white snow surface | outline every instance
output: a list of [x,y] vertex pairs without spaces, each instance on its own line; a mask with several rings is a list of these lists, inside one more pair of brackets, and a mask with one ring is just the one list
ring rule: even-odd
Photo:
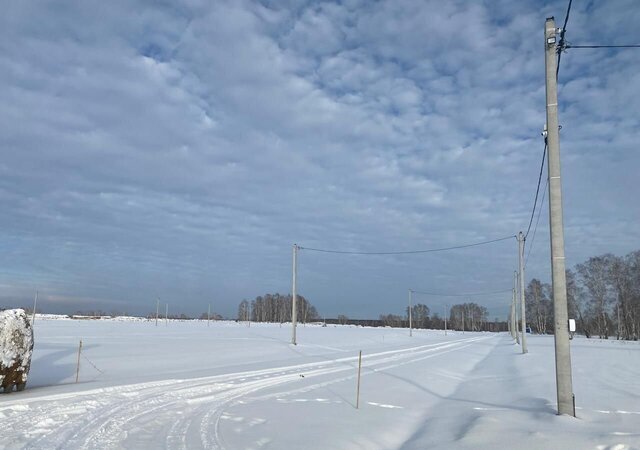
[[[18,371],[26,372],[31,358],[33,338],[25,311],[22,309],[12,309],[8,310],[0,311],[0,365],[6,368],[11,367],[19,361]],[[4,376],[0,374],[0,384],[3,380]]]
[[[468,333],[416,330],[410,338],[407,330],[345,326],[298,326],[298,346],[290,345],[291,324],[244,324],[232,322],[172,321],[155,326],[154,321],[63,320],[35,320],[35,346],[27,391],[0,396],[0,448],[131,449],[262,449],[498,449],[640,449],[640,345],[636,342],[599,341],[576,338],[571,343],[577,418],[556,415],[553,336],[529,336],[529,354],[523,355],[508,334]],[[355,407],[358,350],[363,352],[359,410]],[[79,339],[83,340],[79,384],[74,383]]]

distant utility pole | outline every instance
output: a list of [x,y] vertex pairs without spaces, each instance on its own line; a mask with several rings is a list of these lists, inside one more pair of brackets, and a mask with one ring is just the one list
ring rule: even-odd
[[526,314],[525,301],[524,278],[524,247],[525,239],[522,230],[517,236],[519,251],[519,280],[520,308],[522,335],[522,353],[524,354],[528,352],[526,340]]
[[444,327],[445,337],[447,334],[447,305],[444,305],[444,310],[445,308],[444,315]]
[[515,336],[513,332],[512,325],[512,319],[513,309],[512,302],[511,302],[509,307],[508,320],[507,319],[508,330],[513,339],[515,340]]
[[297,345],[296,338],[297,314],[297,296],[296,292],[297,272],[297,254],[298,248],[297,244],[293,244],[292,281],[292,339],[291,343],[294,345]]
[[554,17],[546,18],[545,27],[545,58],[546,80],[546,108],[548,159],[550,236],[551,248],[552,281],[554,312],[554,332],[557,392],[558,414],[565,414],[575,416],[575,401],[572,389],[572,383],[566,283],[563,222],[559,135],[557,84],[556,71],[557,73],[556,36],[557,32]]
[[513,329],[514,335],[515,333],[516,344],[520,345],[520,336],[518,333],[518,306],[517,301],[516,290],[518,287],[518,273],[514,269],[513,274],[513,292],[511,308],[512,308],[513,314],[511,317],[511,325]]
[[165,314],[165,326],[168,326],[168,303],[166,303]]
[[38,292],[36,289],[36,292],[34,300],[34,305],[32,315],[32,323],[31,321],[32,328],[35,321],[36,309],[38,296]]
[[156,328],[158,326],[159,310],[159,296],[157,299],[156,309],[155,324]]
[[409,320],[409,327],[410,331],[409,335],[412,336],[412,292],[413,292],[410,288],[409,291],[409,310],[408,314]]

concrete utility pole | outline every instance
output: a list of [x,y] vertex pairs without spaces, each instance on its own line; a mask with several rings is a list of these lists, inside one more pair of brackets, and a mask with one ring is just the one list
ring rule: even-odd
[[509,307],[508,322],[508,329],[511,335],[513,340],[515,341],[515,331],[513,327],[513,316],[514,312],[513,303],[513,294],[512,297]]
[[517,317],[517,291],[518,275],[517,271],[514,271],[513,292],[512,298],[513,302],[512,306],[513,308],[513,312],[512,323],[515,335],[515,340],[518,345],[520,344],[520,340],[518,328]]
[[168,326],[168,303],[166,303],[165,314],[165,326]]
[[293,244],[293,264],[292,272],[293,270],[292,279],[292,339],[291,343],[294,345],[297,345],[296,338],[297,314],[297,295],[296,291],[297,273],[297,254],[298,248],[297,244]]
[[409,322],[410,336],[412,336],[412,291],[413,290],[409,289],[409,314],[408,312],[409,318]]
[[156,308],[155,324],[156,328],[158,326],[159,310],[159,296],[157,299]]
[[210,319],[211,309],[211,305],[210,302],[208,306],[207,321],[207,325],[209,328],[210,324]]
[[545,58],[546,80],[546,108],[548,159],[550,233],[552,276],[552,285],[554,305],[554,332],[557,392],[558,414],[565,414],[575,416],[575,403],[572,387],[570,348],[566,286],[562,200],[559,135],[557,86],[556,70],[557,68],[556,41],[557,32],[554,17],[546,18],[545,27]]
[[444,327],[445,337],[447,334],[447,305],[445,305],[444,308],[445,309],[444,314]]
[[517,239],[518,239],[519,249],[519,281],[520,307],[522,335],[522,353],[524,354],[528,352],[526,340],[526,316],[525,299],[524,276],[524,246],[525,240],[523,232],[519,232]]

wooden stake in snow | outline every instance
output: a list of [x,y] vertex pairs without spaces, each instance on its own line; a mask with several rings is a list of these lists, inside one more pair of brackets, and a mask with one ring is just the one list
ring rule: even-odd
[[35,322],[36,309],[38,296],[38,291],[36,291],[36,295],[35,295],[33,311],[32,316],[32,321],[31,323],[33,328],[33,325]]
[[78,383],[79,379],[80,361],[82,345],[82,340],[80,340],[79,345],[77,361],[77,362],[76,381],[74,382]]
[[359,409],[359,402],[360,384],[361,366],[362,356],[362,352],[361,350],[359,351],[358,368],[357,384],[356,403],[356,409]]

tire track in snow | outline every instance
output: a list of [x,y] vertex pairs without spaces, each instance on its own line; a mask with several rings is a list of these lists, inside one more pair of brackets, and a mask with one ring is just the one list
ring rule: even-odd
[[[226,405],[254,392],[299,380],[301,371],[308,378],[330,375],[354,369],[357,356],[186,380],[171,380],[112,387],[81,392],[37,397],[9,403],[0,408],[1,421],[0,432],[3,436],[14,436],[6,448],[67,448],[96,449],[136,447],[135,442],[150,442],[144,439],[153,439],[154,444],[172,449],[197,447],[220,448],[224,443],[219,431],[219,424]],[[475,337],[451,342],[424,345],[363,355],[368,368],[382,366],[372,370],[382,370],[461,349],[473,342],[489,337]],[[351,374],[308,386],[302,389],[314,389],[325,383],[339,382],[355,377]],[[17,404],[26,406],[26,411],[14,408]],[[288,394],[297,390],[283,391]]]

